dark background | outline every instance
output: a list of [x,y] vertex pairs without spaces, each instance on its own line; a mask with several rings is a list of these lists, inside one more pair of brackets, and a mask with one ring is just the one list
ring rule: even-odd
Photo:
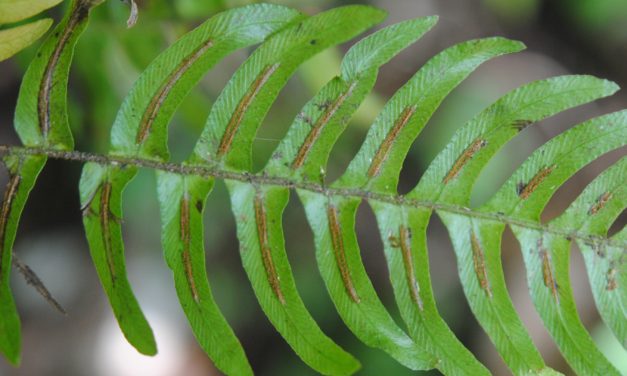
[[[144,170],[126,191],[124,226],[129,277],[156,335],[160,352],[154,359],[138,355],[124,340],[115,323],[92,266],[82,228],[77,189],[81,166],[72,162],[50,161],[42,174],[23,215],[14,252],[35,270],[69,314],[66,318],[52,310],[16,272],[12,284],[23,321],[23,362],[16,370],[0,358],[0,375],[206,375],[219,374],[196,344],[177,301],[170,273],[162,259],[154,173]],[[311,14],[346,3],[372,4],[390,12],[384,25],[415,17],[438,14],[441,20],[434,30],[381,69],[375,93],[359,112],[333,152],[327,176],[338,177],[358,149],[369,125],[383,104],[427,59],[450,45],[472,38],[499,35],[523,41],[529,47],[525,52],[499,58],[482,66],[445,101],[412,149],[404,167],[399,192],[407,192],[415,185],[425,168],[458,127],[484,107],[513,88],[533,80],[569,73],[594,74],[627,85],[627,0],[423,0],[365,1],[277,1]],[[122,99],[138,75],[158,53],[184,33],[219,10],[253,1],[140,0],[139,22],[131,31],[125,28],[129,8],[119,1],[109,0],[94,11],[92,21],[78,45],[70,83],[70,113],[78,150],[104,152],[108,146],[109,130]],[[225,186],[219,181],[207,204],[205,229],[208,273],[216,299],[241,340],[256,372],[261,375],[302,375],[313,374],[288,347],[262,314],[240,264],[234,226]],[[365,347],[343,326],[328,296],[315,264],[312,236],[301,205],[294,195],[284,217],[286,244],[300,291],[308,307],[325,332],[363,361],[362,375],[399,375],[412,374],[382,352]],[[434,215],[430,227],[430,252],[433,284],[440,311],[455,333],[496,375],[509,373],[471,313],[461,290],[454,257],[446,231]],[[627,107],[626,94],[622,91],[610,98],[571,110],[527,129],[491,162],[473,191],[473,205],[484,202],[531,151],[559,132],[591,117]],[[338,71],[339,60],[350,44],[322,53],[300,69],[281,94],[260,131],[253,150],[256,166],[261,167],[303,104]],[[169,144],[175,161],[186,158],[201,130],[212,103],[232,73],[251,51],[236,52],[210,72],[182,105],[171,125]],[[550,339],[529,299],[519,247],[510,232],[503,240],[503,262],[512,299],[549,365],[568,374],[572,374]],[[627,356],[597,316],[580,253],[572,252],[571,278],[581,318],[605,354],[627,374]],[[385,304],[398,319],[373,213],[363,204],[358,215],[358,234],[366,267]],[[19,144],[11,124],[21,76],[36,46],[0,64],[0,144]],[[560,189],[543,215],[544,221],[557,216],[594,176],[625,153],[624,149],[609,154],[585,168]],[[58,20],[63,12],[60,6],[47,13]],[[7,174],[0,171],[0,184],[5,185]],[[614,231],[626,223],[622,218],[614,226]]]

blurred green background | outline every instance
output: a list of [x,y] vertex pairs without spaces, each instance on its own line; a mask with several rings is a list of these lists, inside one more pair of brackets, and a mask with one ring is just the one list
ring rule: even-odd
[[[23,320],[23,365],[15,370],[0,359],[0,375],[151,375],[219,375],[196,344],[177,301],[170,273],[162,259],[154,173],[144,170],[125,193],[124,229],[130,281],[154,329],[160,352],[155,358],[142,357],[126,344],[113,319],[91,263],[82,229],[77,188],[81,165],[68,162],[50,161],[32,194],[23,217],[15,248],[17,255],[34,269],[70,314],[66,318],[54,312],[16,272],[12,284]],[[383,68],[375,90],[340,140],[331,157],[327,175],[331,181],[341,173],[356,152],[370,124],[385,101],[430,57],[450,45],[469,39],[498,35],[524,41],[529,48],[523,53],[499,58],[482,66],[445,101],[413,147],[403,169],[399,193],[409,192],[434,156],[465,121],[504,93],[526,82],[560,74],[577,73],[594,74],[627,85],[627,0],[375,0],[369,1],[285,0],[272,2],[291,6],[310,14],[348,3],[370,4],[389,11],[385,24],[435,14],[441,16],[438,27]],[[180,36],[220,10],[253,2],[244,0],[166,0],[138,1],[140,11],[138,24],[130,30],[125,27],[129,8],[120,1],[110,0],[94,10],[91,22],[77,48],[69,89],[71,121],[79,150],[106,152],[110,128],[123,97],[143,69],[159,53]],[[313,374],[293,353],[262,314],[240,264],[234,224],[225,187],[220,181],[208,200],[205,231],[208,273],[216,299],[240,338],[258,375],[306,375]],[[301,205],[293,195],[284,218],[286,245],[301,294],[323,330],[363,361],[362,375],[413,375],[382,352],[362,345],[343,325],[327,295],[315,263],[312,237]],[[497,375],[509,373],[471,314],[460,287],[450,242],[441,223],[434,217],[430,226],[430,257],[435,294],[441,313],[460,339]],[[256,139],[254,154],[255,166],[260,169],[303,104],[329,79],[337,73],[342,54],[351,43],[320,54],[299,69],[278,98]],[[611,98],[571,110],[527,129],[491,162],[472,193],[475,206],[487,199],[526,156],[539,145],[570,126],[591,117],[627,107],[624,90]],[[233,72],[252,50],[246,50],[231,55],[210,72],[180,107],[171,125],[169,145],[175,162],[182,160],[191,151],[213,102]],[[503,240],[503,262],[512,298],[548,364],[567,374],[572,374],[543,328],[528,296],[520,252],[509,232]],[[597,316],[580,255],[573,251],[571,276],[581,317],[603,351],[627,374],[625,353]],[[383,301],[398,319],[373,213],[363,204],[358,215],[358,235],[366,267]],[[0,65],[0,144],[18,144],[11,120],[22,75],[38,46],[34,46]],[[587,167],[562,187],[543,215],[546,221],[560,213],[594,176],[625,153],[625,149],[609,154]],[[62,5],[47,13],[58,20],[62,13]],[[1,171],[0,184],[6,183],[6,171]],[[624,215],[613,227],[624,226]]]

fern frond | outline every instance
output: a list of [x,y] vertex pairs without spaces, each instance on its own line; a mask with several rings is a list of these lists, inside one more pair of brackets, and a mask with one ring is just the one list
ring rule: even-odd
[[[431,285],[426,229],[434,210],[443,221],[452,239],[463,289],[473,313],[514,375],[557,374],[543,360],[509,298],[501,261],[501,239],[506,226],[510,226],[521,245],[532,300],[544,324],[573,370],[582,374],[619,374],[592,341],[577,314],[568,272],[571,242],[575,241],[581,248],[600,315],[625,347],[627,334],[625,302],[627,230],[608,239],[607,231],[627,204],[624,157],[594,180],[561,216],[547,223],[540,223],[540,214],[555,191],[577,171],[606,152],[624,147],[627,136],[627,110],[591,119],[560,134],[536,150],[485,205],[470,209],[470,193],[482,170],[498,151],[523,129],[560,112],[613,94],[618,88],[614,83],[589,76],[564,76],[532,82],[510,92],[462,126],[428,168],[416,187],[404,196],[397,193],[401,167],[412,144],[444,99],[483,62],[524,49],[522,43],[500,38],[475,39],[449,47],[428,61],[387,103],[370,128],[363,145],[342,176],[330,184],[325,181],[328,156],[353,114],[373,88],[380,67],[435,26],[437,17],[420,18],[385,27],[354,44],[343,59],[339,75],[328,82],[301,110],[262,171],[252,171],[252,142],[272,103],[298,67],[318,52],[353,38],[382,20],[383,12],[368,6],[344,6],[309,17],[285,7],[265,4],[252,5],[220,13],[191,31],[158,56],[140,76],[123,103],[112,128],[110,152],[105,156],[74,151],[65,109],[68,71],[74,45],[84,26],[93,1],[75,0],[55,35],[45,42],[26,74],[18,102],[15,125],[25,147],[0,146],[0,155],[9,168],[10,178],[0,213],[0,350],[12,363],[19,361],[19,321],[8,283],[11,253],[20,213],[41,169],[49,157],[86,162],[80,183],[83,220],[93,262],[121,329],[130,343],[143,354],[156,354],[155,338],[127,280],[122,237],[122,193],[141,167],[156,170],[164,257],[173,274],[177,295],[198,343],[223,373],[237,375],[253,374],[242,346],[214,300],[205,265],[203,223],[206,201],[217,178],[226,182],[236,222],[242,263],[262,310],[279,333],[306,364],[321,374],[348,375],[357,371],[360,363],[322,331],[301,299],[288,260],[282,218],[292,189],[302,202],[314,236],[317,263],[329,295],[346,326],[366,345],[382,350],[413,371],[436,369],[447,375],[484,375],[491,374],[457,338],[439,314]],[[186,162],[168,163],[167,126],[183,98],[209,69],[231,52],[255,44],[261,44],[233,75],[213,106],[199,140]],[[355,230],[356,210],[363,200],[375,211],[395,299],[405,326],[398,326],[378,297],[363,264]]]

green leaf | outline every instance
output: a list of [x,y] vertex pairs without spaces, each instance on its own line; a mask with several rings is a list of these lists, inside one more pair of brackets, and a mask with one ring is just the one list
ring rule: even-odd
[[49,28],[52,24],[52,19],[43,19],[34,22],[11,28],[10,29],[0,30],[0,61],[6,60],[25,48],[29,46],[42,36]]
[[40,13],[62,2],[64,0],[0,0],[0,24],[17,22],[28,18]]
[[388,61],[402,50],[422,37],[423,35],[434,27],[438,20],[438,16],[429,16],[420,18],[412,19],[397,23],[386,27],[364,38],[349,49],[341,63],[341,72],[340,77],[346,81],[350,82],[359,80],[363,75],[367,74],[373,69],[377,69]]
[[37,177],[44,165],[47,158],[43,156],[32,156],[26,157],[8,156],[4,160],[9,170],[10,174],[0,210],[0,351],[12,364],[16,365],[20,364],[21,337],[20,320],[10,288],[10,273],[12,265],[12,250],[20,217],[26,203],[28,196],[34,185]]
[[[183,308],[199,344],[220,370],[227,374],[238,375],[252,375],[253,373],[241,345],[214,301],[207,277],[205,262],[202,215],[206,199],[213,186],[213,181],[191,176],[186,177],[168,173],[158,173],[158,195],[163,220],[162,229],[162,240],[165,260],[173,273],[177,294]],[[183,198],[177,201],[172,198]]]
[[[397,166],[384,170],[392,173],[382,180],[389,184],[384,190],[389,191],[396,188],[394,178],[390,178],[395,168],[397,180],[400,164],[412,141],[425,124],[444,96],[480,64],[489,58],[521,49],[521,44],[501,39],[488,39],[458,45],[444,52],[425,65],[389,102],[371,129],[362,148],[337,186],[360,186],[366,184],[367,178],[377,180],[381,169],[370,178],[363,173],[384,147],[389,146],[380,162],[385,163],[395,156],[399,158]],[[317,242],[319,265],[325,265],[321,260],[324,251],[326,264],[335,257],[336,262],[331,264],[331,270],[323,271],[328,274],[327,287],[331,294],[339,294],[333,298],[345,322],[366,343],[368,337],[376,338],[383,336],[385,332],[396,333],[397,339],[384,343],[383,348],[404,359],[406,365],[416,369],[429,369],[439,364],[437,354],[422,353],[419,358],[412,353],[411,345],[403,344],[406,336],[393,322],[378,299],[364,271],[359,259],[359,251],[354,240],[343,241],[337,229],[352,232],[354,224],[354,216],[358,201],[348,200],[337,204],[337,209],[332,205],[327,206],[322,197],[317,197],[317,204],[305,205],[315,211],[308,214]],[[467,352],[462,350],[461,361],[472,365],[479,373],[485,373],[485,369]],[[448,336],[448,344],[454,346],[456,341],[441,319],[436,332]],[[392,111],[403,118],[402,129],[395,130],[389,124],[394,122]],[[328,218],[328,225],[322,226],[312,220],[317,214]],[[413,333],[418,338],[415,317],[406,316]],[[336,218],[351,218],[346,221],[335,221],[331,216],[335,211],[342,212],[347,211],[346,217],[335,214]],[[419,109],[415,115],[403,116],[406,108]],[[390,266],[391,275],[403,275],[399,273],[393,262]],[[354,263],[342,265],[341,260],[345,258]],[[368,330],[367,320],[377,323]],[[450,65],[451,74],[447,74],[444,64]],[[361,283],[356,282],[351,287],[353,278],[362,279]],[[438,365],[447,369],[451,367],[448,363]],[[388,141],[386,134],[398,137]],[[363,322],[353,320],[361,314]],[[314,198],[303,197],[305,203]],[[324,239],[331,240],[331,244],[324,243]],[[380,142],[380,148],[371,144]],[[340,307],[348,307],[344,313]],[[341,255],[343,249],[347,256]],[[375,315],[368,317],[374,311]],[[361,163],[368,160],[368,164]]]
[[627,205],[627,187],[623,184],[627,175],[627,158],[623,157],[591,182],[580,195],[568,208],[562,215],[551,221],[551,226],[568,231],[576,231],[598,236],[606,236],[610,226]]
[[[382,13],[368,7],[346,7],[339,10],[330,11],[303,21],[279,33],[261,46],[236,73],[230,82],[246,81],[247,77],[253,77],[253,82],[248,85],[228,86],[219,97],[209,118],[208,123],[214,125],[213,117],[226,119],[228,112],[222,102],[239,98],[238,110],[234,114],[244,118],[254,110],[255,117],[249,117],[247,123],[239,125],[241,118],[228,121],[240,128],[239,132],[255,132],[273,98],[298,66],[303,61],[330,45],[342,42],[367,28],[380,19]],[[276,256],[282,283],[293,293],[284,297],[287,308],[283,310],[270,307],[275,302],[267,301],[263,294],[264,285],[255,272],[263,265],[248,262],[243,258],[245,268],[252,282],[259,300],[272,322],[304,361],[313,368],[325,374],[350,374],[358,368],[358,363],[323,334],[308,313],[297,293],[286,258],[284,250],[280,248],[273,251],[284,256],[283,260]],[[333,22],[349,15],[361,14],[360,21],[338,27],[328,27]],[[257,96],[260,90],[272,90],[274,94],[267,94],[263,96]],[[238,141],[229,153],[236,152],[242,143]],[[236,129],[232,129],[230,137],[235,137]],[[238,207],[234,201],[234,212]],[[254,203],[251,196],[249,204]]]
[[106,166],[91,163],[85,165],[81,179],[79,189],[81,197],[81,207],[83,211],[83,221],[92,259],[102,285],[108,297],[119,326],[130,344],[143,354],[154,355],[157,351],[156,344],[152,331],[133,294],[126,273],[121,227],[122,211],[122,192],[130,180],[135,176],[137,169],[131,167],[123,169],[112,169]]
[[[627,290],[625,286],[627,279],[627,268],[624,259],[627,240],[627,227],[623,227],[621,231],[610,239],[614,244],[607,244],[582,241],[577,242],[582,251],[596,304],[603,319],[623,346],[623,348],[627,348]],[[623,197],[623,211],[625,208]]]
[[73,140],[67,119],[67,87],[69,71],[73,55],[74,47],[87,24],[89,13],[93,4],[88,0],[73,0],[64,18],[49,36],[39,50],[24,76],[20,90],[14,118],[14,126],[22,142],[27,146],[49,147],[56,149],[69,150],[73,148]]
[[384,13],[377,9],[365,6],[344,6],[324,12],[300,22],[278,34],[259,47],[235,73],[214,104],[191,160],[197,162],[222,163],[234,169],[248,169],[252,163],[251,152],[253,139],[262,120],[281,89],[295,70],[302,62],[324,49],[348,40],[382,20]]

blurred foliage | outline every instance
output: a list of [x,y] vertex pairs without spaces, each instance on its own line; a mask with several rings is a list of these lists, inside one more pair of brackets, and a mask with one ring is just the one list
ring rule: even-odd
[[562,0],[561,2],[563,7],[572,13],[583,28],[596,34],[603,34],[605,38],[609,37],[612,42],[624,41],[627,40],[627,0]]
[[538,12],[542,0],[484,0],[486,6],[494,12],[498,16],[502,18],[507,22],[513,24],[524,24],[534,19]]

